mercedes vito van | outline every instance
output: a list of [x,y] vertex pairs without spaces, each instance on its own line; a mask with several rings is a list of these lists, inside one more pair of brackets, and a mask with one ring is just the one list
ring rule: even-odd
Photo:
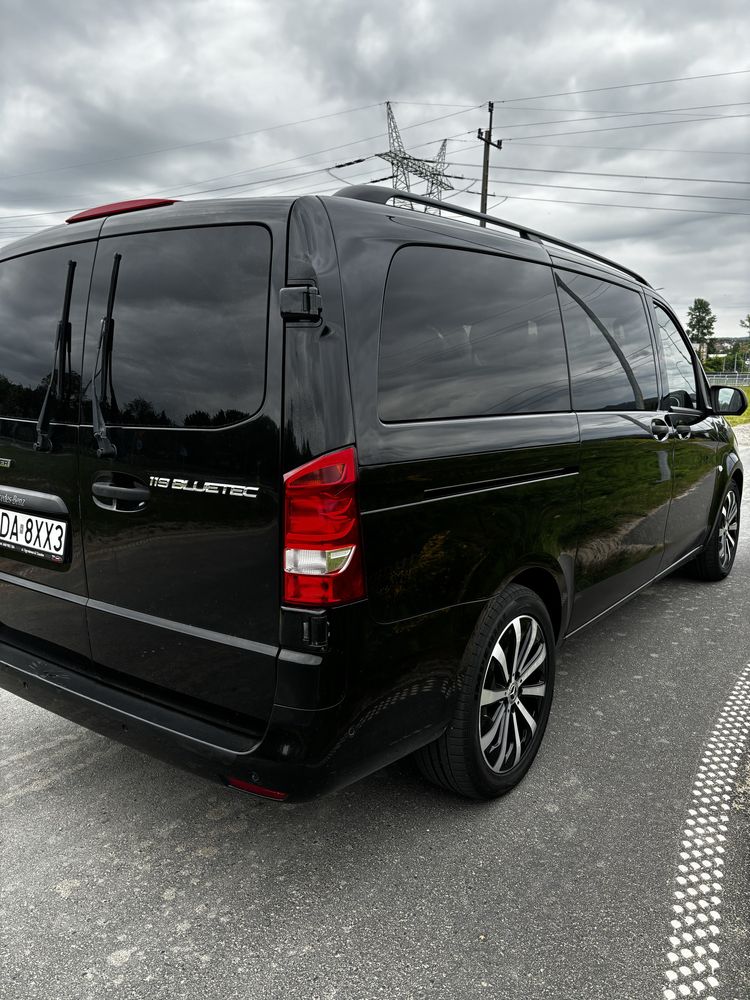
[[[737,548],[743,469],[725,415],[748,405],[737,389],[710,387],[673,310],[639,274],[583,249],[518,225],[389,189],[363,186],[334,195],[215,201],[119,203],[80,213],[63,225],[3,249],[0,262],[0,686],[72,720],[233,787],[274,799],[300,800],[339,787],[412,752],[427,778],[466,797],[502,795],[522,778],[538,750],[550,712],[558,644],[684,563],[709,581],[729,574]],[[427,208],[423,213],[390,204],[394,198]]]

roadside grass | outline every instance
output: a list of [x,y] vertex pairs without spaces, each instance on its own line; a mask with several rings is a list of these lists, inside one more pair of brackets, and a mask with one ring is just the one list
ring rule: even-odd
[[[737,426],[750,423],[750,404],[748,409],[740,416],[730,416],[726,417],[729,424],[733,426]],[[739,388],[743,391],[748,399],[748,403],[750,403],[750,386],[740,386]]]

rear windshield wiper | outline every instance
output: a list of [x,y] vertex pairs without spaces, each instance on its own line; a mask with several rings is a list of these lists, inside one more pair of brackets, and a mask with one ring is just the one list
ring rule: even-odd
[[49,433],[52,400],[58,401],[63,398],[67,363],[68,375],[71,371],[71,342],[72,330],[69,318],[76,261],[70,260],[68,264],[64,297],[61,315],[57,328],[53,365],[42,406],[36,424],[36,437],[34,449],[38,451],[52,451],[52,446]]
[[92,404],[93,432],[97,447],[96,453],[97,457],[114,457],[118,454],[115,445],[110,441],[102,408],[108,403],[108,389],[110,394],[112,410],[116,412],[117,408],[112,381],[112,356],[114,325],[113,313],[119,269],[122,255],[115,252],[110,280],[105,317],[102,320],[94,373],[92,381]]

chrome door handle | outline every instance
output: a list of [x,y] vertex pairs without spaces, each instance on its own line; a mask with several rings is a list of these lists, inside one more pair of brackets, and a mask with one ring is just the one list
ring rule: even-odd
[[660,417],[652,418],[651,425],[651,432],[653,437],[658,440],[663,441],[668,440],[672,435],[673,431],[667,421]]
[[93,495],[101,498],[116,499],[131,502],[144,502],[150,499],[150,491],[144,487],[125,487],[117,486],[107,483],[94,482],[92,485],[92,491]]
[[101,508],[125,513],[142,510],[151,497],[150,489],[136,480],[132,486],[117,485],[111,481],[111,476],[105,472],[102,477],[94,480],[91,489],[95,504]]

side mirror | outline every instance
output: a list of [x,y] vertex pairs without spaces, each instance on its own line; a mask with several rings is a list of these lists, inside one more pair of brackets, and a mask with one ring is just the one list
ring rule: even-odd
[[710,394],[711,402],[715,412],[725,415],[738,416],[745,412],[748,407],[748,400],[744,393],[737,388],[715,385],[710,387]]

